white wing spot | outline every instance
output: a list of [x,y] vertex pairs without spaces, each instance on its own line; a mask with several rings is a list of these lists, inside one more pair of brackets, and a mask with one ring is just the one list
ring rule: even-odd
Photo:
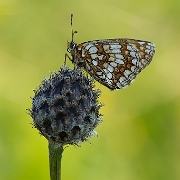
[[98,49],[94,46],[92,46],[91,48],[90,46],[89,52],[90,54],[97,53]]
[[102,72],[96,72],[97,75],[101,76],[102,74]]
[[112,49],[111,52],[114,53],[121,53],[121,50],[119,49]]
[[151,49],[151,46],[150,45],[146,45],[147,50],[148,49]]
[[112,49],[120,49],[121,47],[121,45],[119,44],[111,44],[110,47]]
[[111,46],[107,45],[103,45],[103,48],[106,53],[109,53],[110,52],[110,48],[109,47]]
[[87,51],[90,47],[94,46],[94,45],[90,43],[91,44],[88,44],[85,48]]
[[124,75],[127,79],[129,76],[132,72],[128,70],[126,70],[124,71]]
[[97,58],[97,54],[91,54],[91,58],[93,59]]
[[105,55],[102,55],[98,56],[99,60],[102,60],[104,56]]
[[139,42],[141,41],[137,42],[141,45],[142,45],[146,42]]
[[138,65],[138,60],[136,59],[132,59],[132,62],[134,65]]
[[126,78],[122,76],[119,78],[119,81],[120,83],[124,83],[126,80]]
[[95,60],[92,61],[93,65],[97,66],[98,64],[99,63]]
[[120,54],[115,54],[115,57],[118,59],[122,59],[123,61],[124,57],[124,56]]
[[106,79],[106,77],[103,73],[103,75],[98,77],[102,78],[100,79]]
[[117,63],[113,62],[112,62],[109,64],[113,67],[116,67],[117,65]]
[[133,50],[132,46],[128,45],[127,44],[127,49],[131,51],[133,51]]
[[118,88],[122,88],[122,87],[121,83],[117,82],[117,84],[116,84]]
[[135,72],[136,66],[131,66],[131,71],[134,72]]
[[151,50],[147,49],[144,51],[149,54]]
[[108,68],[108,64],[106,63],[103,64],[103,65],[106,70]]
[[108,79],[111,79],[112,77],[112,73],[108,73],[107,76]]
[[109,61],[114,61],[115,59],[115,57],[111,57],[111,55],[108,60]]
[[115,62],[118,64],[124,64],[124,61],[120,59],[116,59]]
[[136,57],[136,52],[132,51],[131,50],[130,54],[132,57]]
[[105,73],[106,74],[110,73],[109,72],[107,69],[103,69],[103,70]]
[[111,80],[107,78],[106,80],[107,84],[112,85],[113,84],[112,80]]
[[114,70],[114,68],[112,66],[108,65],[107,69],[111,72],[115,71]]

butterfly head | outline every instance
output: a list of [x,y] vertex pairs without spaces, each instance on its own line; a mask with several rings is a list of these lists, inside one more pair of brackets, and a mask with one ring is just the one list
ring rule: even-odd
[[73,53],[75,49],[77,44],[75,42],[71,41],[72,42],[67,42],[67,51],[72,54],[73,54]]
[[[75,31],[74,32],[72,28],[72,38],[71,42],[68,42],[68,48],[70,49],[74,49],[76,45],[76,43],[74,41],[74,34],[79,32]],[[69,51],[68,50],[68,52],[69,52]]]

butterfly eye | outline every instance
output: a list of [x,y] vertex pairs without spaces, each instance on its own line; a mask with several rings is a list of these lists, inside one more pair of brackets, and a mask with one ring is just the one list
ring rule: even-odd
[[73,49],[75,48],[76,44],[73,42],[71,42],[70,45],[70,49],[74,50]]
[[68,46],[67,51],[70,53],[76,46],[76,45],[73,41],[69,43],[68,42]]

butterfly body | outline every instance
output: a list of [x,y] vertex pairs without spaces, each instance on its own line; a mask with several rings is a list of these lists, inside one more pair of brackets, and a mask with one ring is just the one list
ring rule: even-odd
[[72,59],[71,59],[74,64],[79,67],[83,67],[87,72],[99,82],[107,87],[112,90],[119,89],[123,88],[129,85],[142,70],[150,63],[155,52],[155,47],[153,43],[146,41],[132,39],[122,38],[120,39],[113,39],[95,40],[86,42],[79,44],[77,44],[72,41],[69,43],[68,50],[71,53]]

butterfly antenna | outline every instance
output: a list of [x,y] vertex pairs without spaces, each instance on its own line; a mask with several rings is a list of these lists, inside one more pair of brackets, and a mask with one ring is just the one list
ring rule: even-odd
[[72,26],[73,14],[71,14],[70,24],[71,26],[72,37],[72,41],[73,43],[74,34]]
[[77,31],[73,31],[73,25],[72,27],[73,23],[72,24],[73,20],[73,14],[71,14],[70,22],[72,35],[72,42],[75,42],[73,41],[74,39],[74,34],[78,32]]

